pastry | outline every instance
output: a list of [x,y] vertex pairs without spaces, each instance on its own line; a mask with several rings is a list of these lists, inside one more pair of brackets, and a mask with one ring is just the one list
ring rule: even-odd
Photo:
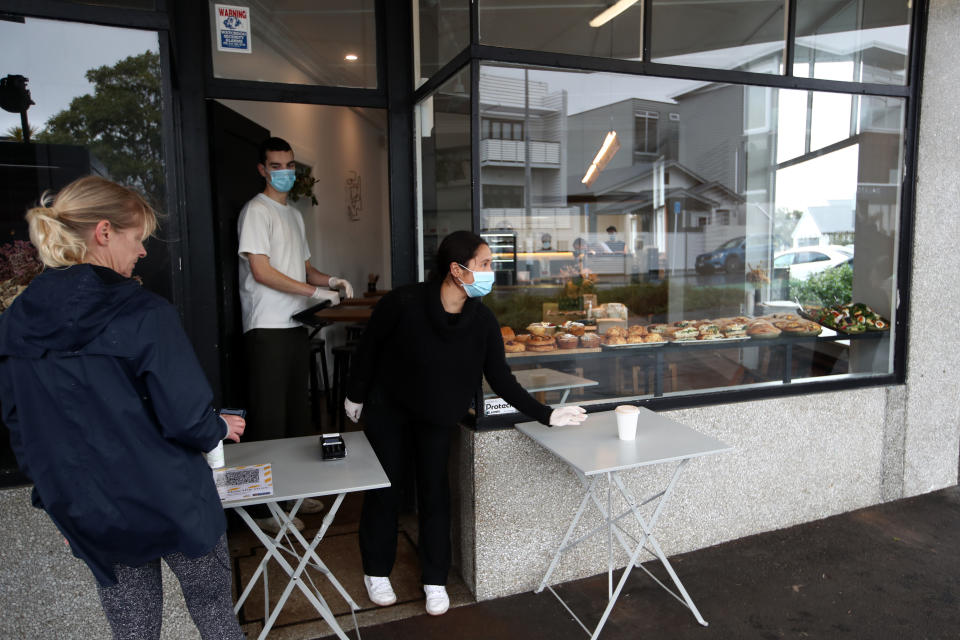
[[504,341],[513,340],[515,336],[514,332],[511,327],[506,326],[502,326],[500,330],[501,331],[501,335]]
[[528,341],[532,334],[526,333],[515,334],[514,339],[516,342],[525,343]]
[[585,326],[583,323],[572,321],[568,321],[562,324],[561,328],[567,333],[571,334],[575,336],[580,336],[584,334],[585,330]]
[[606,336],[603,340],[603,344],[610,346],[626,344],[626,338],[621,336],[615,335],[610,336]]
[[554,336],[556,344],[559,349],[572,349],[577,347],[579,343],[579,337],[571,333],[562,333]]
[[636,335],[643,336],[648,333],[647,329],[641,325],[633,325],[628,328],[628,335]]
[[556,326],[551,323],[541,322],[533,323],[527,326],[527,331],[533,335],[544,336],[552,336],[556,330]]
[[699,332],[701,337],[706,336],[713,336],[720,337],[720,328],[717,324],[711,323],[703,323],[699,324],[697,328]]
[[667,342],[663,335],[655,333],[650,333],[643,336],[643,343],[650,343]]
[[781,331],[768,322],[762,320],[751,322],[746,331],[750,337],[763,339],[766,338],[775,338],[779,336]]
[[585,348],[596,348],[600,346],[601,341],[600,336],[593,332],[588,332],[579,337],[580,345]]
[[622,327],[618,326],[614,326],[607,329],[604,335],[609,338],[610,337],[627,337],[627,330]]
[[678,328],[683,328],[691,326],[696,326],[698,321],[690,320],[678,320],[673,323],[673,327],[674,326]]
[[643,340],[644,336],[639,334],[634,333],[627,336],[627,344],[641,344],[645,341]]
[[670,325],[659,323],[657,324],[652,324],[647,326],[647,331],[651,333],[663,334],[671,332],[674,329]]
[[527,351],[540,352],[552,351],[556,350],[556,342],[553,336],[539,335],[532,335],[526,344]]
[[526,349],[526,345],[520,342],[513,340],[509,340],[504,342],[504,348],[507,353],[513,353],[524,352]]

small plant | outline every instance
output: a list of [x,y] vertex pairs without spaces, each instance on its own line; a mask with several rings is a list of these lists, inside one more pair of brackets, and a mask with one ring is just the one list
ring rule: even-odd
[[294,184],[289,193],[289,198],[292,202],[296,202],[303,197],[309,197],[314,206],[318,205],[318,201],[313,192],[313,187],[319,181],[312,176],[312,168],[308,166],[296,164],[296,178]]
[[565,267],[560,273],[563,283],[558,303],[559,310],[577,310],[583,308],[583,295],[595,293],[596,275],[586,268],[580,269],[572,267]]

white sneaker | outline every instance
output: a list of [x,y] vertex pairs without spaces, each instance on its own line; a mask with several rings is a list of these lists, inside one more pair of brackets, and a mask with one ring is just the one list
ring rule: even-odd
[[298,512],[301,514],[315,514],[323,511],[325,506],[323,502],[317,499],[311,498],[305,498]]
[[[280,530],[281,524],[272,516],[264,518],[254,519],[254,521],[261,530],[266,534],[275,536]],[[303,531],[305,527],[304,523],[299,518],[295,517],[292,520],[293,524],[297,529],[299,531]]]
[[444,585],[424,585],[423,588],[426,595],[426,612],[431,615],[437,616],[446,613],[449,608],[449,597]]
[[364,584],[367,590],[369,599],[375,604],[379,606],[388,606],[394,604],[397,599],[388,577],[381,577],[364,575]]

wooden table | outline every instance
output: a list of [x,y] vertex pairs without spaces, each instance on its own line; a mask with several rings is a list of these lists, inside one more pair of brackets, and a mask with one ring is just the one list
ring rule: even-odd
[[335,307],[330,307],[317,312],[314,315],[318,318],[330,322],[368,322],[373,312],[373,306],[343,305],[342,304]]

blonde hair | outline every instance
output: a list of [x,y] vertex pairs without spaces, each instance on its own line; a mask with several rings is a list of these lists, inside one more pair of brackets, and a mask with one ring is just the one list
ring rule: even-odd
[[86,239],[100,220],[106,220],[117,230],[142,227],[142,240],[150,237],[157,228],[157,214],[142,196],[133,190],[97,176],[88,176],[77,179],[66,186],[55,195],[48,191],[41,196],[40,206],[32,208],[26,214],[31,242],[36,248],[43,263],[49,267],[64,267],[82,263],[87,253]]

